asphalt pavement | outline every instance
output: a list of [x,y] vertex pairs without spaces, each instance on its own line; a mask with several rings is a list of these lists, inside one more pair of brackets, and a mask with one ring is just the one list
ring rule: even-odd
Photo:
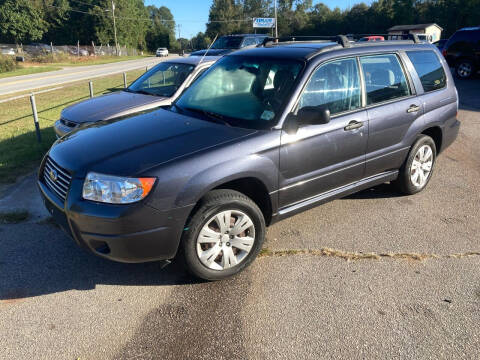
[[0,95],[4,95],[19,92],[61,85],[62,84],[104,76],[130,71],[135,69],[144,68],[148,65],[149,68],[166,59],[176,57],[176,55],[172,55],[166,58],[156,57],[149,57],[138,59],[106,64],[69,67],[59,70],[48,72],[19,76],[0,79]]
[[[269,228],[265,246],[271,253],[258,258],[250,268],[235,278],[213,283],[194,281],[176,262],[162,269],[159,263],[137,264],[120,264],[98,258],[79,248],[54,225],[37,217],[18,225],[0,225],[0,359],[319,359],[477,359],[480,352],[480,235],[480,80],[458,82],[462,109],[459,114],[462,125],[457,141],[439,157],[431,183],[425,191],[415,196],[400,196],[387,184],[329,203],[286,220]],[[346,260],[354,254],[384,254],[378,259]],[[301,254],[293,250],[311,250],[311,254]],[[328,253],[317,251],[326,248],[335,249]]]

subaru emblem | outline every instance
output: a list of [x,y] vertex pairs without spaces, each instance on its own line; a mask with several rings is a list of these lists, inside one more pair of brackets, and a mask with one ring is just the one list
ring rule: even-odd
[[49,176],[52,181],[56,182],[58,178],[58,175],[56,170],[52,169],[49,172]]

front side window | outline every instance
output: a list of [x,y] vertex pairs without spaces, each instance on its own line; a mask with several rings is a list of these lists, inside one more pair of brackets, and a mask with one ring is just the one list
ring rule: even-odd
[[246,38],[244,41],[243,45],[244,47],[249,46],[256,45],[256,41],[255,38]]
[[323,106],[327,107],[332,115],[339,113],[357,109],[361,107],[361,95],[360,78],[356,58],[350,58],[335,61],[322,65],[315,71],[308,83],[299,101],[299,108],[315,106]]
[[384,54],[382,55],[377,55],[361,57],[360,60],[364,75],[366,87],[367,105],[379,103],[411,95],[404,72],[397,56],[393,54]]
[[409,51],[407,54],[411,61],[420,79],[425,92],[429,92],[443,88],[446,86],[446,75],[438,57],[433,51]]
[[194,113],[205,114],[220,117],[231,125],[252,128],[266,128],[272,124],[291,91],[295,81],[304,63],[295,60],[271,58],[261,59],[245,56],[227,56],[217,62],[213,67],[189,87],[176,103],[177,107]]
[[165,62],[163,62],[158,65],[143,75],[131,84],[127,89],[127,91],[157,96],[171,97],[179,88],[194,69],[195,65]]

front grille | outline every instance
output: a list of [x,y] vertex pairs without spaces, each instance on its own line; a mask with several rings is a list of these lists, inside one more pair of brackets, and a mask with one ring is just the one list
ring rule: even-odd
[[48,188],[54,192],[62,201],[65,201],[70,184],[71,180],[71,175],[64,169],[57,164],[49,157],[47,157],[44,168],[43,173],[43,178],[44,182]]
[[76,123],[63,118],[61,118],[60,121],[62,124],[66,126],[71,128],[75,128],[78,124]]

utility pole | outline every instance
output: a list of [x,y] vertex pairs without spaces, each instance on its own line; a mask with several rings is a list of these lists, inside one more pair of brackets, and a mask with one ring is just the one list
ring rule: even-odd
[[278,33],[277,16],[277,0],[274,0],[274,9],[275,25],[275,36],[276,38],[278,37]]
[[113,22],[114,30],[114,38],[115,42],[116,54],[118,57],[118,44],[117,39],[116,24],[115,15],[114,10],[115,12],[115,6],[113,0],[111,1],[112,9]]
[[181,24],[177,24],[178,32],[178,39],[182,38],[181,37]]

